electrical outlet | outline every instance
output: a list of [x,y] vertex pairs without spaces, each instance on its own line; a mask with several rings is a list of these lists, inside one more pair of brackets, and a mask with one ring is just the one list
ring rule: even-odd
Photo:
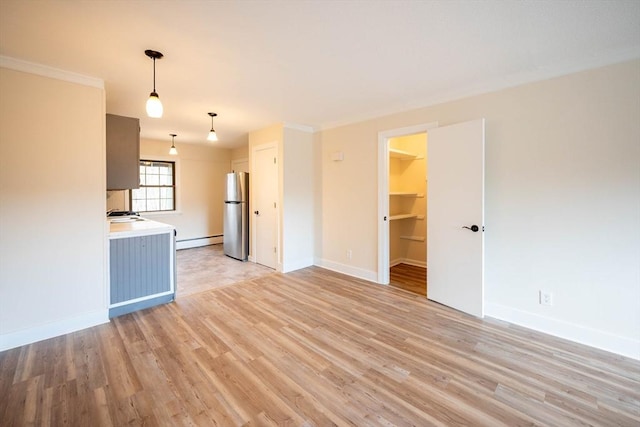
[[550,292],[542,290],[540,290],[539,293],[539,303],[542,305],[552,306],[553,304],[553,294]]
[[351,260],[352,258],[352,250],[350,249],[349,248],[346,252],[346,256],[348,260]]

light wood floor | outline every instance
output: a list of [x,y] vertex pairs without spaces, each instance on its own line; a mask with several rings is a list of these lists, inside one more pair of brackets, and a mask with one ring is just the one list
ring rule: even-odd
[[471,318],[408,292],[359,280],[314,267],[283,275],[275,274],[180,298],[176,302],[120,317],[108,324],[0,353],[0,426],[44,425],[102,426],[147,425],[245,426],[268,425],[317,426],[339,425],[428,426],[509,426],[532,425],[559,426],[585,425],[608,426],[638,426],[640,422],[640,363],[496,321]]
[[243,262],[224,255],[222,243],[201,247],[181,250],[177,251],[177,293],[178,297],[184,296],[234,284],[238,282],[273,274],[274,270],[252,262]]
[[414,266],[402,263],[390,268],[390,285],[402,289],[421,295],[426,296],[427,294],[427,285],[426,268]]

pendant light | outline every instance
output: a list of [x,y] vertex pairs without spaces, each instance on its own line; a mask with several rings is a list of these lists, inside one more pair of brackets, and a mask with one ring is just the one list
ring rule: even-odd
[[175,136],[178,136],[175,134],[170,134],[170,135],[172,138],[172,145],[169,151],[169,154],[172,155],[177,155],[178,153],[178,152],[175,146],[174,141]]
[[217,116],[217,114],[212,112],[209,112],[208,115],[211,116],[211,130],[210,130],[208,135],[207,138],[208,141],[214,141],[212,142],[218,141],[218,138],[215,131],[213,127],[213,117]]
[[145,50],[145,54],[150,58],[153,59],[153,90],[150,95],[147,101],[146,106],[147,116],[154,118],[158,118],[162,117],[163,113],[163,107],[155,88],[155,63],[156,59],[160,59],[163,57],[163,53],[151,50]]

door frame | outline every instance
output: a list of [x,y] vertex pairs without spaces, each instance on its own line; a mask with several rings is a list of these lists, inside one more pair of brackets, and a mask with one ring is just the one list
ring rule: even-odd
[[[424,133],[428,133],[428,129],[438,128],[438,122],[430,122],[406,127],[392,129],[378,132],[378,264],[377,283],[388,285],[390,280],[389,275],[390,262],[389,261],[389,223],[388,219],[389,213],[389,158],[388,151],[390,139],[405,136]],[[428,155],[428,142],[427,144],[427,157]]]

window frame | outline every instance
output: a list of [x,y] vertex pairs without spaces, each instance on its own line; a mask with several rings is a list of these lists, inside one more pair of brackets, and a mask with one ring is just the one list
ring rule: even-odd
[[[139,188],[156,188],[160,189],[165,188],[172,188],[173,209],[167,209],[135,211],[144,214],[167,214],[176,213],[178,200],[177,193],[177,184],[176,180],[177,172],[177,161],[173,160],[157,159],[141,159],[138,162],[139,168],[138,174],[141,181],[141,174],[140,167],[145,166],[145,167],[153,165],[155,162],[159,165],[165,165],[170,164],[172,175],[171,174],[172,185],[162,185],[160,184],[156,185],[140,184]],[[129,205],[133,211],[134,209],[134,201],[133,194],[136,189],[132,189],[129,193]],[[144,198],[147,202],[150,199]]]

